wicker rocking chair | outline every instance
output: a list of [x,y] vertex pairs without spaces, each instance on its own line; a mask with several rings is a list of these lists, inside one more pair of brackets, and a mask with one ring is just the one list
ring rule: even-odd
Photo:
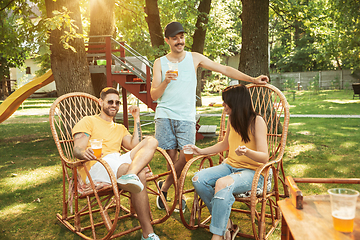
[[[130,193],[118,188],[116,178],[107,163],[101,159],[97,160],[106,168],[110,176],[111,184],[101,183],[92,181],[89,171],[85,166],[85,160],[79,160],[73,157],[73,138],[71,132],[74,125],[85,116],[100,114],[100,108],[97,97],[84,93],[75,92],[64,95],[58,98],[52,105],[50,111],[50,127],[61,159],[63,176],[62,213],[57,213],[57,219],[70,230],[85,239],[108,239],[122,236],[137,230],[141,228],[140,224],[136,224],[132,221],[128,224],[124,224],[126,218],[136,219],[137,215],[132,207],[130,199]],[[155,202],[155,197],[160,195],[165,205],[165,211],[156,211],[156,206],[150,206],[151,212],[151,223],[156,224],[161,223],[167,220],[175,209],[175,204],[177,200],[177,194],[176,183],[177,179],[174,167],[170,158],[164,150],[158,148],[156,154],[161,160],[155,161],[157,166],[151,167],[152,161],[148,166],[151,176],[147,177],[147,190],[149,197],[149,202]],[[167,202],[161,192],[157,183],[158,179],[164,179],[171,173],[175,181],[173,194],[169,192],[169,196],[172,202]],[[89,178],[90,184],[85,184],[80,176],[78,168],[84,166],[87,177]],[[167,163],[169,169],[164,172],[159,172],[160,166],[166,166]]]
[[[268,127],[267,137],[269,156],[269,162],[265,164],[257,169],[252,184],[252,191],[235,196],[236,200],[233,206],[231,217],[235,224],[240,226],[239,236],[257,239],[267,239],[277,226],[281,220],[281,215],[277,203],[280,197],[288,196],[285,181],[285,176],[283,168],[283,159],[289,122],[289,105],[284,95],[275,87],[271,85],[259,85],[249,84],[247,86],[251,94],[254,108],[264,119]],[[190,208],[189,213],[180,213],[183,224],[189,229],[205,228],[209,228],[211,217],[206,206],[196,193],[193,188],[191,179],[195,171],[208,167],[213,166],[215,159],[219,158],[219,164],[226,158],[227,152],[214,155],[205,155],[197,156],[188,161],[183,170],[179,182],[179,199],[186,198],[187,204]],[[221,119],[220,126],[219,141],[221,141],[225,135],[226,129],[226,114],[223,112]],[[264,185],[263,189],[257,188],[260,174],[264,176]],[[245,213],[241,218],[242,223],[237,223],[239,216],[233,212],[240,213]],[[248,228],[243,227],[243,223],[250,222]],[[179,200],[180,209],[183,202]],[[233,214],[236,219],[233,219]]]

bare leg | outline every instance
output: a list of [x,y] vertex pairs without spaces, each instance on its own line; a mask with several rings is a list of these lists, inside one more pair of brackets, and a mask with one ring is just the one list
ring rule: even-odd
[[156,139],[149,136],[139,143],[136,147],[131,150],[130,156],[132,160],[131,164],[124,163],[118,168],[117,175],[117,179],[123,175],[128,174],[136,174],[139,178],[144,187],[142,191],[138,193],[131,193],[131,201],[136,213],[137,213],[140,224],[142,228],[143,235],[146,239],[149,234],[154,232],[150,220],[150,213],[148,196],[146,186],[146,172],[144,168],[151,160],[157,147],[158,143]]
[[220,178],[216,181],[215,188],[215,194],[219,191],[230,185],[235,182],[234,181],[233,178],[229,176],[225,176],[225,177]]
[[128,174],[137,174],[144,169],[144,168],[151,160],[152,159],[157,147],[158,143],[156,139],[152,137],[147,137],[139,143],[136,147],[131,150],[130,156],[132,160],[131,164],[122,164],[119,168],[117,174],[118,179],[121,175]]
[[[144,237],[147,238],[149,234],[154,232],[152,226],[150,222],[150,213],[148,196],[147,191],[145,186],[144,188],[141,192],[137,193],[131,193],[131,200],[135,210],[138,216],[138,219],[142,228],[142,232]],[[138,175],[143,185],[146,186],[146,182],[145,169],[138,174]]]
[[129,168],[130,164],[126,163],[123,163],[123,165],[122,163],[118,169],[116,178],[117,177],[118,178],[127,173],[127,172]]
[[223,240],[224,239],[223,236],[218,236],[220,235],[213,234],[212,238],[210,239],[213,240]]
[[[180,177],[182,170],[184,167],[186,163],[185,157],[182,150],[180,150],[179,158],[180,159],[176,160],[177,154],[178,156],[176,148],[171,150],[167,150],[167,152],[172,160],[173,161],[175,170],[178,178]],[[174,182],[173,176],[171,175],[169,175],[166,179],[165,183],[163,185],[161,190],[165,192],[167,192],[170,187]]]

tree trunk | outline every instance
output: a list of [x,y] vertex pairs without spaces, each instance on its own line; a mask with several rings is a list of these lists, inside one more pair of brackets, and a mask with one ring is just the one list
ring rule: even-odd
[[[51,31],[50,35],[51,65],[57,90],[58,96],[71,92],[77,91],[84,92],[91,94],[94,94],[91,82],[89,70],[86,58],[85,48],[83,39],[78,39],[72,40],[68,43],[75,48],[77,52],[74,52],[70,49],[65,49],[60,42],[60,38],[64,33],[65,28],[60,30],[56,29],[56,30]],[[79,27],[78,33],[82,33],[82,26],[79,2],[78,0],[57,0],[56,2],[52,0],[45,0],[47,15],[50,19],[53,15],[52,13],[54,10],[63,11],[62,7],[64,6],[71,12],[70,17],[75,20],[75,24]]]
[[[7,80],[9,79],[10,80],[10,72],[7,60],[6,58],[0,57],[0,100],[4,100],[5,98],[9,96],[10,92],[9,93],[9,88]],[[10,81],[9,83],[11,85]]]
[[152,47],[158,47],[165,44],[164,40],[163,31],[160,21],[159,11],[158,7],[157,0],[146,0],[145,14],[146,12],[147,16],[145,19],[148,25],[149,31]]
[[[268,34],[269,12],[269,0],[242,0],[242,12],[241,16],[242,24],[242,46],[240,56],[239,70],[251,76],[256,77],[262,74],[269,76],[268,51]],[[273,109],[269,104],[266,110],[268,112],[267,116],[270,116],[274,114]],[[257,98],[267,98],[270,96],[262,96],[258,97],[256,92],[253,94],[253,100]],[[269,129],[272,123],[273,127],[277,124],[277,120],[273,122],[269,122],[268,127]],[[260,109],[253,109],[258,113]],[[245,82],[243,83],[247,84],[249,83]]]
[[[114,36],[115,32],[115,17],[114,13],[115,1],[113,0],[105,0],[101,1],[95,0],[90,0],[90,36],[107,35]],[[95,96],[99,97],[102,89],[107,86],[107,80],[106,75],[101,73],[102,74],[91,74],[92,83],[95,91]],[[90,38],[89,42],[105,42],[105,38]],[[110,62],[106,64],[111,64]]]
[[242,0],[242,12],[241,16],[242,24],[242,46],[240,56],[239,70],[251,76],[256,77],[262,74],[269,76],[268,42],[268,34],[269,12],[269,0]]
[[[208,15],[210,11],[211,7],[211,0],[201,0],[198,9],[199,14],[197,20],[196,25],[196,29],[194,33],[193,38],[192,52],[198,52],[202,54],[204,49],[205,40],[207,27],[208,19]],[[197,106],[202,106],[201,92],[202,86],[202,68],[198,68],[197,71],[197,86],[196,95],[200,97],[200,98],[196,103]]]

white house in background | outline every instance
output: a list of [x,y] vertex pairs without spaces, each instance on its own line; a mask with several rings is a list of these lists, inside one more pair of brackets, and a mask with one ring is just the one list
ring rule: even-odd
[[[28,83],[32,80],[36,78],[36,74],[35,74],[40,68],[39,64],[37,64],[33,58],[29,58],[31,59],[26,59],[24,64],[22,67],[18,68],[10,68],[10,79],[12,80],[16,80],[16,86],[15,90],[16,90]],[[39,21],[38,17],[40,17],[41,13],[37,5],[29,0],[26,0],[26,2],[31,8],[31,10],[33,14],[28,17],[33,21],[34,25],[36,23],[35,22]],[[55,82],[51,82],[51,83],[35,91],[36,94],[40,94],[52,92],[52,91],[56,90],[56,87]]]
[[[16,80],[17,88],[15,89],[17,89],[23,86],[28,83],[32,80],[36,78],[36,76],[35,72],[39,70],[40,68],[39,64],[35,63],[35,59],[26,59],[24,65],[20,68],[11,68],[10,71],[10,79],[15,80]],[[56,90],[56,86],[54,81],[49,84],[48,84],[34,92],[37,94],[48,93]]]

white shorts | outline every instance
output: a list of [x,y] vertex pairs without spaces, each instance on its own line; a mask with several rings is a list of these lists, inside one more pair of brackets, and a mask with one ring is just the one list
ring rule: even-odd
[[[113,172],[115,176],[116,177],[118,169],[122,164],[126,163],[131,164],[132,161],[130,155],[131,151],[128,152],[122,155],[119,153],[115,153],[109,154],[102,158],[102,159],[108,163]],[[110,183],[111,184],[110,178],[108,173],[105,168],[100,162],[96,162],[90,169],[89,172],[93,180],[94,181]],[[86,180],[87,185],[89,183],[88,176]]]

